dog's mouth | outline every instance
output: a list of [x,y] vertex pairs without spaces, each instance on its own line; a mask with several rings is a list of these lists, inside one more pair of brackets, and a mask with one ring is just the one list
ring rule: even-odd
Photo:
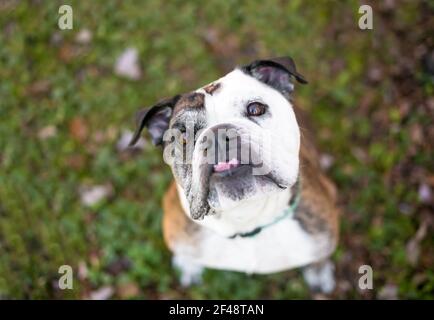
[[244,168],[245,168],[249,165],[241,164],[239,160],[235,158],[225,162],[217,162],[219,163],[213,165],[212,171],[211,174],[216,176],[219,177],[224,177],[231,176],[237,173]]
[[234,158],[229,161],[225,162],[219,162],[213,166],[213,171],[217,173],[220,173],[227,172],[234,169],[239,167],[240,166],[240,162],[238,159]]
[[238,206],[241,201],[247,201],[257,196],[262,196],[266,193],[285,188],[285,182],[281,180],[277,171],[272,168],[273,162],[270,156],[262,149],[262,145],[254,143],[250,140],[245,141],[238,137],[237,143],[233,145],[229,143],[221,147],[207,144],[199,145],[201,148],[195,150],[197,157],[194,158],[198,164],[193,166],[192,172],[191,187],[187,190],[190,204],[191,215],[193,219],[201,219],[206,215],[210,214]]
[[213,176],[222,178],[227,177],[242,175],[246,175],[251,174],[253,169],[258,167],[262,165],[257,165],[250,163],[244,164],[239,161],[241,160],[234,158],[230,160],[223,162],[219,162],[213,165],[210,174]]
[[251,163],[242,164],[238,159],[230,159],[232,160],[217,163],[211,166],[208,177],[206,201],[213,210],[220,211],[234,208],[239,205],[241,201],[248,201],[258,196],[262,196],[269,192],[274,192],[282,187],[280,185],[273,174],[255,175],[254,173],[255,165]]

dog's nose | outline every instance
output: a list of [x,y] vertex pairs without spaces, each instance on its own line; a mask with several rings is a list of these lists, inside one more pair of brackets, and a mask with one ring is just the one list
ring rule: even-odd
[[[214,137],[213,153],[214,157],[210,157],[214,159],[214,164],[223,163],[228,163],[235,160],[239,160],[240,158],[241,139],[237,131],[237,127],[231,124],[220,124],[215,126],[210,129]],[[206,151],[210,153],[210,150]]]

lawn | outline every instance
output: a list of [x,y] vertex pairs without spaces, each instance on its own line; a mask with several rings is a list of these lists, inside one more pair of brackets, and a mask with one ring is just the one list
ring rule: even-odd
[[[434,238],[433,234],[434,184],[434,50],[434,4],[429,1],[373,1],[374,30],[359,30],[358,25],[360,1],[348,1],[232,1],[70,1],[73,11],[73,30],[60,30],[58,25],[60,1],[24,1],[4,0],[0,4],[0,298],[132,298],[145,299],[190,298],[286,299],[319,297],[310,294],[298,270],[263,276],[207,270],[201,285],[183,289],[171,264],[171,256],[163,241],[161,227],[161,199],[171,179],[168,167],[163,164],[161,152],[145,140],[138,149],[124,150],[121,141],[134,127],[133,116],[140,107],[150,105],[162,98],[194,89],[220,77],[235,66],[262,57],[291,55],[310,84],[296,87],[295,103],[310,114],[313,129],[322,153],[321,162],[338,187],[342,216],[339,246],[333,258],[336,264],[337,288],[330,298],[370,299],[381,298],[434,299]],[[117,74],[114,65],[127,48],[136,49],[141,75],[132,79]],[[374,273],[374,289],[361,291],[358,286],[360,265],[371,265]],[[70,265],[74,271],[74,290],[58,289],[60,265]],[[101,195],[97,201],[83,199],[93,191]]]

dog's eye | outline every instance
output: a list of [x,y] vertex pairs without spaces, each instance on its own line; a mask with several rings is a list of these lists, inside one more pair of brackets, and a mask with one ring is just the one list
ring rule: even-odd
[[263,104],[258,102],[251,102],[253,103],[249,103],[247,107],[247,112],[248,116],[259,116],[264,114],[266,110],[266,105]]

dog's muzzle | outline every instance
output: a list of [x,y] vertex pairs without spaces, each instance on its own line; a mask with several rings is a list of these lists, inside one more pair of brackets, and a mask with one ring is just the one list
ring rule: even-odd
[[221,174],[235,170],[243,166],[257,167],[263,164],[259,153],[254,147],[250,138],[249,130],[243,127],[228,123],[222,123],[214,126],[208,129],[201,136],[196,147],[198,150],[198,157],[202,158],[200,162],[203,166],[206,162],[210,167],[212,172]]

